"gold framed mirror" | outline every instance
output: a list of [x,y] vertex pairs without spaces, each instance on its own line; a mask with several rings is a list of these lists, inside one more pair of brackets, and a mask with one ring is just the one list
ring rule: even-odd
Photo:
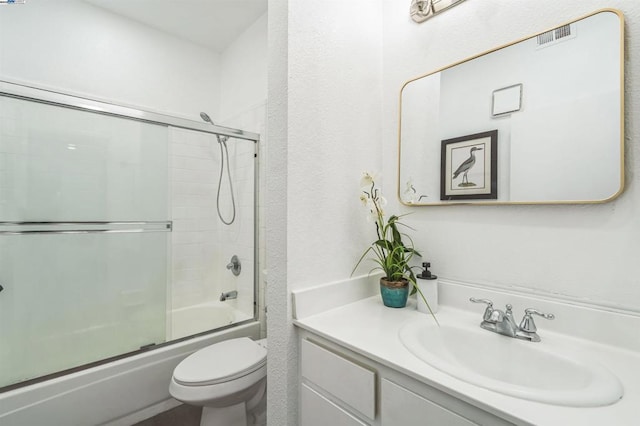
[[[624,185],[624,20],[620,10],[602,9],[554,28],[480,54],[411,80],[403,85],[400,95],[398,194],[400,201],[406,205],[513,204],[567,204],[600,203],[612,200],[622,192]],[[478,137],[487,134],[495,135],[495,139]]]

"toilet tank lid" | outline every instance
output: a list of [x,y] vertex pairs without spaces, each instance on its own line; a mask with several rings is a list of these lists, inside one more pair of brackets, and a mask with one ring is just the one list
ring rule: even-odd
[[173,375],[175,380],[179,383],[187,385],[210,384],[232,380],[254,371],[266,363],[267,350],[249,338],[243,337],[219,342],[199,350],[185,358],[175,369]]

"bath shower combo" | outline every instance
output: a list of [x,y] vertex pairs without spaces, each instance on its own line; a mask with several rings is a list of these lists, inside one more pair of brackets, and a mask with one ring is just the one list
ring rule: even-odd
[[[34,424],[32,419],[46,418],[51,406],[91,407],[98,398],[107,406],[120,406],[120,414],[92,409],[90,422],[107,423],[120,416],[156,405],[166,409],[171,372],[187,355],[202,348],[212,348],[212,343],[243,337],[260,338],[257,302],[257,242],[258,134],[216,125],[206,113],[200,113],[204,123],[64,94],[0,80],[0,163],[3,173],[0,196],[0,364],[0,424]],[[259,416],[264,379],[266,349],[250,341],[237,344],[255,349],[255,357],[233,365],[233,378],[214,371],[215,381],[241,390],[245,388],[227,382],[246,373],[251,375],[251,416]],[[216,199],[218,217],[226,226],[240,219],[243,226],[224,233],[207,204],[214,194],[201,180],[204,168],[216,166],[212,158],[193,158],[209,135],[216,135],[221,157]],[[251,143],[233,154],[240,165],[238,180],[253,181],[253,188],[234,194],[227,143],[232,137],[237,144]],[[225,162],[231,195],[232,216],[224,218],[220,203]],[[196,275],[183,264],[201,256],[202,273]],[[78,412],[60,412],[60,423],[77,424]],[[202,293],[186,294],[192,279],[200,277]],[[124,401],[119,394],[106,389],[126,389],[140,398]],[[176,370],[182,391],[189,393],[189,377],[181,376],[183,368]],[[232,245],[241,231],[253,245]],[[224,263],[220,255],[230,248],[239,255]],[[193,255],[197,243],[211,252],[206,256]],[[234,290],[223,288],[230,275],[233,271]],[[232,397],[236,405],[242,403],[244,393]],[[240,205],[254,208],[236,209],[236,195]],[[28,392],[29,385],[37,386],[38,392]],[[240,256],[244,264],[240,275]]]

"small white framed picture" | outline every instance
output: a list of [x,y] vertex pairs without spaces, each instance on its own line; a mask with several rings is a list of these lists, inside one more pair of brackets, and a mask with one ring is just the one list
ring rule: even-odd
[[514,85],[495,90],[493,93],[492,112],[492,116],[494,117],[506,115],[520,110],[522,105],[522,99],[523,85],[521,84]]

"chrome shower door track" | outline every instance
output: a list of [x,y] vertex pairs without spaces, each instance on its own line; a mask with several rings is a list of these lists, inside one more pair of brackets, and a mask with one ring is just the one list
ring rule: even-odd
[[242,130],[181,118],[101,101],[65,94],[51,90],[47,90],[0,80],[0,96],[2,96],[88,112],[129,119],[164,126],[168,126],[253,141],[258,142],[261,135]]

